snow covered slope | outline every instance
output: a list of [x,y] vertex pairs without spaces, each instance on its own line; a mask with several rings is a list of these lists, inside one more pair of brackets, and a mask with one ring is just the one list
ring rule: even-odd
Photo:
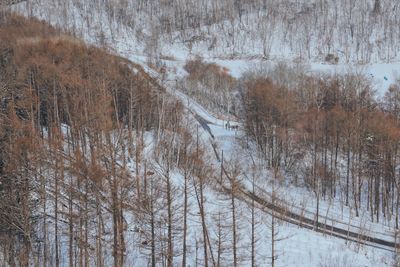
[[[222,44],[220,48],[210,51],[205,43],[198,43],[191,47],[177,38],[167,41],[167,37],[157,36],[155,32],[151,32],[151,27],[134,28],[118,23],[117,19],[109,19],[109,15],[100,3],[94,2],[90,5],[86,2],[68,1],[61,3],[49,1],[36,1],[14,7],[17,11],[44,19],[56,26],[60,26],[78,34],[89,43],[105,46],[116,53],[142,65],[152,76],[159,77],[157,73],[146,64],[150,62],[165,64],[171,69],[176,68],[176,73],[168,74],[171,80],[183,73],[183,65],[187,59],[197,55],[228,68],[233,76],[238,77],[253,65],[265,62],[262,58],[262,43],[246,46],[247,36],[239,34],[236,44],[225,49]],[[391,266],[394,255],[387,251],[356,244],[318,233],[282,222],[279,226],[279,235],[283,240],[277,243],[277,266]],[[233,157],[245,153],[237,147],[237,137],[241,135],[240,131],[225,129],[225,122],[216,118],[192,99],[173,88],[173,83],[160,79],[159,82],[165,84],[168,91],[182,101],[191,112],[200,116],[209,129],[200,129],[204,144],[208,145],[211,165],[217,166],[220,164],[213,154],[211,144],[215,144],[219,153],[223,150],[228,155],[227,160],[250,160],[245,157]],[[354,67],[371,76],[377,83],[377,87],[382,94],[396,78],[400,63],[384,63],[378,62]],[[214,188],[210,187],[207,190],[207,208],[210,213],[207,218],[214,237],[217,230],[214,214],[229,213],[229,201]],[[259,235],[258,260],[262,266],[269,266],[271,238],[269,222],[270,216],[262,214],[259,219],[261,223]],[[240,224],[241,241],[240,246],[240,255],[244,258],[242,266],[248,266],[250,234],[248,219],[251,215],[246,203],[240,202],[241,209]],[[321,203],[323,213],[330,213],[331,217],[339,217],[337,224],[331,218],[328,223],[350,227],[350,224],[364,225],[363,219],[353,220],[350,210],[340,211],[339,207],[331,208],[330,203]],[[311,72],[346,72],[349,68],[347,63],[342,61],[335,65],[325,64],[314,51],[313,56],[305,60]],[[291,63],[297,59],[297,55],[277,42],[273,42],[269,56],[270,65],[282,60]],[[198,215],[191,216],[191,262],[195,266],[196,234],[200,228]],[[304,198],[299,196],[304,192],[302,191],[286,200],[297,207]],[[136,250],[129,257],[128,264],[139,266],[145,262],[135,262],[135,257],[141,253]],[[368,225],[367,229],[371,232],[375,231],[386,232],[386,228],[381,225]],[[311,219],[315,215],[312,211],[315,204],[311,198],[306,204]],[[182,177],[178,174],[174,174],[174,182],[177,187],[182,187]],[[145,24],[151,21],[147,14],[138,16]],[[221,34],[221,29],[216,25],[214,35]],[[189,202],[195,203],[196,199],[193,193]],[[149,50],[153,46],[157,47],[153,54]],[[271,187],[266,184],[265,191],[270,192]],[[151,45],[152,38],[161,38]],[[243,33],[250,24],[244,24]],[[240,166],[246,168],[251,164],[244,164]],[[249,189],[251,184],[243,182]],[[280,193],[284,199],[285,190]],[[255,58],[250,57],[252,53],[256,54]],[[229,37],[221,42],[230,41]],[[303,53],[303,48],[299,49],[299,53]],[[229,252],[227,258],[225,262],[229,262]],[[199,212],[195,207],[193,213]],[[132,9],[132,16],[136,15]],[[321,220],[326,219],[321,215]],[[247,47],[245,51],[241,47]],[[240,53],[236,54],[236,48]]]

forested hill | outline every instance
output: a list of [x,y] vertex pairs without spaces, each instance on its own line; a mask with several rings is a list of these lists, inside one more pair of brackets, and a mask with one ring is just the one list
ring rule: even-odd
[[35,266],[53,267],[194,266],[342,266],[399,266],[400,212],[400,79],[396,72],[400,67],[398,48],[400,41],[400,3],[389,0],[217,0],[30,0],[0,7],[0,267]]
[[[123,185],[117,180],[123,176],[126,182],[131,175],[127,170],[126,163],[128,155],[140,153],[138,149],[134,150],[139,141],[133,142],[132,133],[143,133],[158,127],[168,129],[169,122],[160,121],[160,105],[165,116],[174,117],[172,113],[179,114],[179,105],[165,100],[163,91],[144,73],[140,67],[97,48],[85,44],[81,41],[42,22],[8,14],[0,22],[0,243],[5,252],[0,255],[0,266],[27,266],[39,261],[52,266],[58,265],[66,247],[60,243],[70,239],[69,245],[89,244],[88,235],[93,225],[93,213],[100,219],[98,212],[113,211],[115,228],[121,225],[121,198],[119,193]],[[109,199],[107,195],[114,195],[114,200]],[[116,240],[116,247],[121,240]]]

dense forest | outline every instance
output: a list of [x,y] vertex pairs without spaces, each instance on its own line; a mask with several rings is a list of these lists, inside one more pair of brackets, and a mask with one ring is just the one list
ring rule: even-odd
[[291,67],[283,62],[268,70],[255,68],[247,73],[238,81],[214,64],[209,64],[197,59],[186,63],[185,68],[189,75],[180,81],[182,90],[219,116],[227,118],[239,118],[243,120],[246,135],[243,139],[254,141],[257,145],[258,155],[264,159],[264,165],[282,178],[301,186],[305,186],[319,198],[330,199],[337,199],[354,209],[357,217],[361,206],[371,212],[371,221],[385,220],[394,224],[399,229],[399,193],[400,185],[398,165],[399,156],[398,147],[400,135],[399,115],[400,99],[400,90],[399,83],[393,84],[382,98],[378,99],[370,78],[360,73],[354,73],[330,75],[308,74],[300,67]]
[[29,1],[18,8],[28,15],[34,15],[45,19],[50,23],[69,30],[78,35],[86,36],[100,43],[114,44],[127,38],[134,38],[145,46],[144,52],[153,57],[158,57],[160,53],[167,53],[164,48],[165,44],[180,44],[182,49],[198,52],[205,48],[215,55],[223,57],[260,56],[267,58],[281,58],[290,54],[296,60],[316,60],[333,59],[342,62],[368,63],[373,62],[392,62],[399,59],[397,47],[400,41],[399,21],[400,15],[400,7],[398,1],[384,0],[366,0],[360,1],[346,0],[334,1],[259,0],[221,0],[217,1],[203,0],[160,0],[152,1],[144,0],[136,1],[124,0],[120,1],[108,0],[80,1],[66,0]]
[[[30,266],[34,261],[35,267],[40,261],[42,266],[58,266],[65,264],[63,252],[69,246],[69,263],[78,262],[87,266],[94,264],[88,257],[96,250],[97,266],[106,266],[102,259],[103,248],[102,239],[106,220],[111,216],[113,232],[113,254],[116,259],[116,266],[121,266],[124,248],[123,232],[126,226],[123,220],[126,209],[135,210],[139,208],[131,204],[127,207],[127,198],[140,198],[139,179],[128,172],[129,159],[135,158],[139,162],[144,132],[155,128],[158,136],[163,132],[178,129],[175,125],[180,115],[180,110],[174,102],[167,99],[164,92],[137,66],[101,50],[90,46],[41,22],[7,14],[1,21],[0,36],[1,133],[0,182],[0,218],[1,248],[4,253],[3,260],[11,266]],[[132,187],[137,191],[137,195],[131,192]]]
[[[371,212],[371,221],[386,219],[390,221],[395,217],[395,227],[399,227],[399,192],[400,186],[399,173],[397,168],[399,156],[398,147],[400,132],[398,112],[400,87],[393,84],[381,102],[377,101],[368,79],[361,75],[351,74],[343,76],[326,77],[322,78],[303,76],[292,89],[266,78],[248,79],[245,83],[245,110],[246,132],[258,145],[259,150],[266,159],[266,164],[273,169],[284,169],[294,172],[302,171],[305,184],[315,191],[318,197],[340,198],[345,204],[353,206],[358,217],[360,205],[366,206]],[[345,194],[337,196],[337,188]]]
[[[26,1],[10,6],[0,6],[0,267],[33,266],[100,266],[164,266],[399,266],[400,154],[400,80],[397,74],[375,73],[364,64],[395,64],[398,59],[400,5],[396,1],[382,0],[348,1],[236,0],[76,1]],[[389,86],[383,93],[377,78]]]

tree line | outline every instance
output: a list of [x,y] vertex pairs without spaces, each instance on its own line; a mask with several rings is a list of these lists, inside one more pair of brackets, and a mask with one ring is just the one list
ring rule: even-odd
[[[0,23],[0,262],[8,266],[170,266],[181,265],[226,266],[233,262],[237,265],[249,263],[254,266],[259,262],[268,262],[269,249],[262,251],[257,232],[267,229],[261,222],[261,213],[253,204],[251,224],[247,206],[235,199],[236,189],[235,181],[230,182],[231,194],[219,193],[217,179],[221,180],[219,167],[209,163],[214,156],[205,147],[199,129],[180,103],[168,96],[138,65],[86,44],[67,34],[34,19],[27,19],[8,13]],[[240,175],[239,168],[225,161],[225,168],[236,180]],[[243,234],[244,227],[253,228],[252,237]],[[208,201],[214,191],[218,205]],[[253,257],[246,256],[251,248]]]
[[[157,47],[156,52],[158,56],[164,51],[159,47],[158,42],[175,44],[183,43],[189,51],[198,45],[208,48],[210,54],[220,56],[262,56],[266,58],[273,56],[286,56],[289,50],[297,60],[322,60],[336,59],[332,61],[365,63],[374,62],[391,62],[398,58],[397,48],[400,37],[398,28],[400,7],[397,2],[388,0],[368,0],[359,2],[346,0],[334,1],[244,0],[228,0],[214,1],[206,0],[196,1],[192,0],[122,1],[70,1],[29,2],[25,5],[21,5],[20,10],[29,15],[47,16],[52,23],[63,27],[77,35],[90,36],[100,44],[108,44],[120,38],[131,38],[145,41],[147,53],[151,53],[153,45]],[[103,21],[96,30],[90,27],[99,21]]]
[[[143,208],[141,194],[146,194],[147,180],[142,184],[138,173],[142,171],[142,154],[145,144],[145,133],[154,129],[159,136],[166,131],[173,132],[181,110],[175,102],[166,98],[165,94],[137,65],[90,46],[39,21],[26,19],[8,13],[0,24],[0,97],[1,103],[0,126],[0,231],[2,260],[12,266],[60,266],[64,264],[86,266],[109,266],[111,258],[114,266],[123,266],[126,249],[125,233],[127,226],[125,218],[127,210],[133,213]],[[139,199],[136,206],[128,206],[128,202],[134,196]],[[157,186],[152,183],[151,190]]]
[[286,177],[292,177],[294,183],[303,184],[316,194],[317,198],[338,198],[346,205],[355,210],[356,216],[363,210],[369,210],[372,221],[379,222],[383,220],[391,221],[398,230],[399,224],[399,159],[398,148],[400,133],[398,108],[400,88],[398,83],[392,85],[381,100],[378,99],[368,78],[361,74],[351,73],[343,75],[323,76],[308,75],[278,66],[270,75],[251,75],[244,79],[243,84],[244,90],[243,94],[245,130],[248,137],[256,142],[258,152],[270,169],[288,172]]

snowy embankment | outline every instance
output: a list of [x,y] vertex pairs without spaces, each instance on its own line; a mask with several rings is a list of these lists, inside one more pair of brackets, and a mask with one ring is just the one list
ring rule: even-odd
[[[316,210],[316,201],[313,197],[305,199],[303,190],[297,191],[295,187],[290,190],[280,188],[281,193],[277,193],[279,199],[278,201],[291,212],[310,220],[321,223],[328,226],[337,228],[345,232],[362,235],[382,240],[384,242],[393,243],[395,239],[393,228],[380,223],[371,223],[368,217],[368,213],[363,214],[359,217],[355,217],[354,212],[337,201],[334,203],[328,201],[320,200],[318,220]],[[213,145],[219,149],[215,151],[218,155],[216,159],[217,161],[220,157],[222,149],[226,155],[236,155],[245,154],[245,151],[235,151],[237,142],[236,137],[242,134],[240,131],[233,130],[225,128],[226,122],[217,118],[194,100],[188,96],[174,88],[173,73],[170,77],[172,81],[161,78],[161,75],[147,65],[145,56],[138,56],[122,50],[120,54],[142,65],[145,71],[146,71],[161,84],[163,84],[167,91],[177,97],[192,114],[198,115],[207,126],[202,125],[205,131],[210,134],[208,141]],[[364,74],[370,74],[379,86],[379,92],[382,96],[391,83],[395,81],[396,77],[395,69],[400,65],[396,63],[390,64],[373,64],[368,67],[361,67],[357,70],[352,70],[344,65],[331,65],[315,63],[310,66],[310,72],[338,74],[348,71],[360,71]],[[207,59],[211,62],[216,62],[220,65],[226,67],[230,70],[232,75],[238,78],[246,71],[256,64],[263,64],[263,60],[229,60]],[[390,255],[389,251],[393,251],[390,246],[371,243],[364,240],[360,240],[361,244],[369,244],[371,247],[364,249],[373,251],[378,248],[382,254]],[[256,194],[269,202],[271,195],[271,187],[268,187],[269,184],[261,183],[267,186],[256,185]],[[178,76],[183,70],[184,59],[171,61],[169,60],[163,60],[164,64],[171,68],[177,70]],[[243,182],[244,188],[250,191],[251,185],[249,180]],[[352,238],[347,234],[342,234],[341,237],[350,240],[357,240],[357,238]],[[245,160],[242,164],[244,169],[248,167],[249,163]],[[230,122],[231,124],[240,127],[240,122]],[[393,74],[385,76],[385,72]],[[354,245],[360,246],[356,241]],[[380,265],[385,265],[381,261]],[[382,65],[386,68],[381,69]],[[301,231],[310,231],[305,229]]]
[[[278,193],[278,201],[281,206],[287,209],[286,213],[291,213],[293,217],[300,217],[303,219],[297,220],[286,220],[292,223],[299,225],[304,224],[303,227],[312,227],[312,224],[307,225],[306,221],[314,222],[316,224],[323,224],[322,232],[331,233],[336,233],[338,237],[366,244],[376,248],[393,251],[393,245],[395,238],[393,228],[377,223],[371,223],[368,221],[364,221],[365,217],[354,217],[349,210],[340,213],[338,209],[338,204],[331,207],[331,203],[322,202],[317,215],[315,211],[311,210],[315,203],[311,205],[299,205],[303,199],[287,200],[279,196],[285,196],[286,191],[281,190],[282,192]],[[171,89],[166,83],[167,92],[176,95],[184,104],[187,109],[194,114],[202,118],[208,126],[202,126],[210,133],[214,148],[222,146],[228,154],[238,154],[234,151],[229,151],[233,144],[228,143],[222,144],[225,137],[231,137],[241,133],[224,128],[224,121],[219,120],[209,113],[200,105],[195,101],[178,90]],[[254,195],[260,197],[268,203],[271,203],[271,188],[262,188],[262,186],[256,185],[256,189]],[[161,83],[163,82],[160,78],[158,73],[144,65],[145,70]],[[250,192],[252,186],[251,181],[248,180],[243,183],[244,187],[244,191]],[[221,150],[214,150],[217,154],[217,160],[219,161]],[[282,214],[282,218],[286,217],[290,218],[286,214]],[[246,169],[246,160],[242,165]],[[317,232],[321,230],[316,227]],[[230,142],[235,142],[235,140],[230,140]],[[239,122],[235,125],[240,126]],[[245,151],[240,152],[245,154]]]

